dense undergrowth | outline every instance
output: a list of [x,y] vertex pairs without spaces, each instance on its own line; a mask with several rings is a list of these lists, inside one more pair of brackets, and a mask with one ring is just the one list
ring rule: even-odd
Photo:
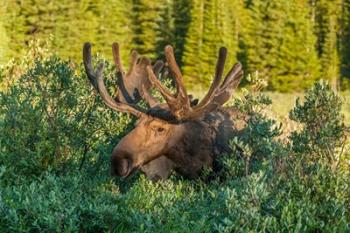
[[[318,83],[305,93],[305,102],[298,101],[290,113],[290,119],[302,125],[301,130],[290,132],[288,138],[280,139],[282,129],[277,121],[266,117],[265,110],[272,103],[268,97],[252,90],[244,91],[231,103],[250,116],[242,137],[232,139],[231,145],[235,152],[220,158],[223,169],[215,175],[204,172],[202,179],[184,180],[174,174],[169,180],[153,183],[139,173],[126,180],[110,177],[109,172],[109,156],[113,147],[133,126],[133,119],[126,115],[113,112],[105,108],[99,97],[94,95],[81,66],[77,67],[56,57],[43,55],[39,50],[21,63],[2,68],[0,75],[3,83],[8,83],[0,95],[0,232],[350,232],[350,186],[349,159],[346,148],[347,129],[340,114],[341,98],[334,94],[326,83]],[[113,73],[110,65],[106,72],[109,87],[114,85]]]

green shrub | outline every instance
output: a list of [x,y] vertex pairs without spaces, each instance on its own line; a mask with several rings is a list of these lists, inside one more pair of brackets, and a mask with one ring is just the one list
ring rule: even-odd
[[118,135],[124,134],[131,118],[123,116],[119,113],[114,113],[103,105],[98,97],[94,97],[94,92],[81,69],[75,69],[71,63],[63,61],[54,56],[46,59],[35,61],[33,67],[29,69],[6,91],[0,92],[0,127],[2,134],[0,138],[1,151],[0,158],[0,164],[4,164],[12,169],[12,173],[18,176],[35,176],[39,175],[50,167],[61,172],[67,172],[67,166],[82,167],[86,160],[99,161],[96,155],[102,155],[111,150],[111,146],[115,145],[118,140]]
[[348,128],[344,124],[344,117],[341,113],[342,103],[341,98],[333,92],[329,84],[322,82],[318,82],[309,90],[305,93],[305,101],[301,105],[299,97],[297,100],[296,105],[290,113],[290,119],[296,121],[304,126],[300,132],[293,132],[291,136],[292,146],[293,151],[302,157],[305,164],[314,163],[330,164],[335,170],[340,161],[344,151],[344,147],[347,139]]
[[275,163],[278,157],[282,157],[281,153],[285,153],[283,146],[276,138],[281,134],[281,125],[278,124],[276,120],[266,116],[266,113],[272,103],[271,99],[266,95],[258,91],[264,86],[263,81],[258,79],[258,77],[254,77],[253,80],[248,79],[252,83],[251,91],[243,90],[243,97],[234,99],[233,106],[242,113],[238,118],[245,126],[238,136],[232,139],[230,144],[233,151],[233,157],[239,159],[233,159],[230,157],[223,157],[222,160],[231,169],[225,169],[233,176],[249,175],[250,171],[257,171],[266,165]]
[[122,227],[123,223],[119,214],[122,205],[118,205],[119,201],[118,192],[109,187],[108,181],[99,179],[99,182],[108,182],[104,185],[97,186],[97,180],[87,179],[78,173],[73,176],[57,176],[50,173],[44,173],[42,179],[24,182],[16,186],[8,186],[0,190],[0,232],[75,232],[79,231],[88,232],[97,232],[106,231],[115,227]]
[[[243,98],[233,100],[233,105],[244,113],[242,119],[246,125],[240,137],[232,139],[233,154],[220,157],[224,168],[221,174],[209,174],[220,179],[184,180],[180,177],[171,176],[169,180],[154,183],[138,173],[127,180],[109,177],[109,155],[118,140],[130,130],[132,121],[130,117],[110,111],[93,92],[81,68],[52,56],[45,56],[35,60],[14,79],[14,83],[0,94],[0,232],[236,232],[350,232],[350,175],[348,169],[333,169],[329,161],[345,165],[344,161],[339,156],[347,130],[343,124],[339,111],[341,103],[326,84],[317,84],[307,93],[304,104],[298,102],[290,117],[303,124],[303,130],[292,134],[291,145],[278,140],[282,129],[276,120],[266,116],[271,100],[254,89],[243,93]],[[106,75],[108,88],[114,85],[112,67],[107,65]]]

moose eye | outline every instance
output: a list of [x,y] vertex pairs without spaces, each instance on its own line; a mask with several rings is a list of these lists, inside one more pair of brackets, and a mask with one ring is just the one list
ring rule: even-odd
[[158,127],[157,130],[157,132],[163,132],[164,130],[164,128],[160,127]]

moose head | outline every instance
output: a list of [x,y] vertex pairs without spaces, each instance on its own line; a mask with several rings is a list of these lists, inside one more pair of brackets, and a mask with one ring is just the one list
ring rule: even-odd
[[[237,64],[232,67],[222,81],[225,61],[227,53],[226,48],[220,48],[214,78],[209,90],[200,102],[192,101],[192,97],[188,95],[184,85],[181,71],[175,60],[173,49],[170,45],[165,47],[166,61],[176,82],[176,94],[170,91],[158,80],[158,75],[163,67],[163,62],[158,61],[152,66],[149,59],[138,55],[136,51],[132,52],[129,70],[125,72],[120,59],[118,43],[113,43],[112,48],[115,64],[119,75],[117,93],[113,99],[107,91],[103,78],[103,62],[94,70],[91,61],[91,44],[85,43],[83,50],[83,57],[85,69],[89,80],[93,86],[100,95],[107,106],[114,110],[134,115],[138,119],[134,129],[121,139],[112,152],[111,161],[112,173],[122,177],[127,177],[140,167],[149,177],[166,178],[173,169],[188,177],[196,177],[203,167],[212,167],[214,159],[215,141],[218,136],[218,125],[214,125],[212,118],[223,118],[216,114],[223,104],[228,101],[233,91],[238,85],[243,75],[241,65]],[[160,92],[166,103],[162,104],[152,96],[150,90],[153,86]],[[141,108],[137,103],[143,98],[149,105],[148,109]]]

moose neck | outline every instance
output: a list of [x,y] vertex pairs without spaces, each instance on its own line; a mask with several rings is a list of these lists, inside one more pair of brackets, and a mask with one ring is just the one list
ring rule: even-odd
[[232,107],[228,107],[224,108],[222,107],[216,111],[206,115],[204,120],[214,131],[215,136],[213,145],[214,151],[215,156],[223,154],[227,154],[232,152],[232,150],[229,143],[232,138],[239,135],[241,131],[244,127],[244,122],[240,119],[242,119],[241,114],[238,110]]
[[239,135],[240,131],[242,128],[242,122],[236,121],[237,117],[240,113],[233,108],[219,108],[219,109],[208,114],[199,120],[188,121],[179,125],[174,132],[176,141],[165,155],[174,162],[176,170],[183,175],[190,178],[194,178],[199,175],[200,170],[204,167],[212,168],[216,157],[222,154],[228,154],[232,152],[229,142],[235,136]]

